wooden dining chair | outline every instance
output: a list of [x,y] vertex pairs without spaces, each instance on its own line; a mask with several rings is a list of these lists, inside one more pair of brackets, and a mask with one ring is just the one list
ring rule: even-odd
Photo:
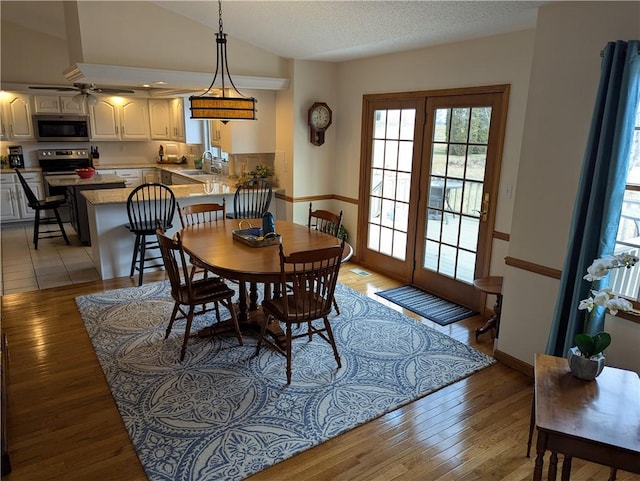
[[[177,208],[181,224],[183,228],[190,226],[205,224],[210,223],[224,222],[226,215],[226,200],[223,196],[222,203],[202,203],[189,205],[182,207],[177,200]],[[191,257],[188,259],[192,266],[191,275],[192,280],[197,273],[203,273],[204,278],[208,278],[208,272],[205,265],[201,263],[198,259]]]
[[[331,235],[337,238],[339,235],[342,222],[343,213],[342,211],[338,214],[325,210],[313,210],[311,201],[309,204],[308,227]],[[340,311],[337,302],[334,297],[333,304],[337,314],[339,315]]]
[[129,195],[127,201],[127,211],[129,222],[126,226],[135,236],[135,240],[130,272],[132,278],[137,269],[139,273],[138,286],[142,285],[144,269],[148,267],[160,267],[161,264],[147,265],[147,262],[161,259],[161,256],[146,257],[148,251],[160,249],[155,235],[158,222],[164,232],[171,228],[176,207],[176,201],[174,193],[167,185],[159,183],[146,183],[135,188]]
[[[286,356],[287,385],[291,383],[292,345],[295,339],[306,337],[311,341],[314,334],[317,334],[331,345],[338,368],[342,367],[341,362],[328,317],[330,313],[344,248],[344,241],[339,245],[321,249],[295,252],[285,256],[282,245],[279,246],[281,291],[284,296],[263,300],[262,305],[265,316],[256,349],[256,356],[259,352],[264,341]],[[286,337],[284,349],[279,347],[265,336],[269,322],[279,322],[285,325]],[[293,334],[293,325],[299,326],[305,324],[305,332]],[[315,325],[311,322],[320,319],[324,320],[322,326]]]
[[[22,175],[18,168],[14,168],[15,171],[21,184],[27,200],[28,206],[35,211],[34,225],[33,230],[33,241],[35,250],[37,250],[39,239],[59,237],[63,237],[67,245],[71,245],[64,228],[58,209],[66,203],[65,197],[61,195],[48,197],[42,200],[38,199]],[[40,225],[57,225],[57,229],[50,231],[40,232]],[[53,211],[53,216],[49,215],[41,216],[42,211]]]
[[190,267],[186,260],[179,231],[173,239],[165,235],[161,229],[157,229],[155,232],[164,263],[171,285],[171,294],[174,301],[174,306],[164,339],[168,338],[179,312],[186,321],[185,332],[180,355],[180,362],[184,359],[188,340],[196,306],[202,306],[202,310],[196,314],[206,313],[206,305],[211,303],[215,305],[216,319],[220,323],[220,318],[218,305],[222,304],[230,313],[232,326],[240,345],[243,344],[236,313],[232,300],[235,292],[218,278],[208,279],[192,280],[190,274]]
[[189,205],[182,207],[179,205],[179,201],[177,201],[177,206],[181,224],[183,228],[188,226],[220,221],[220,220],[224,221],[226,214],[226,200],[223,196],[222,203],[201,203]]
[[308,227],[331,235],[338,238],[342,222],[343,213],[342,211],[338,214],[325,210],[317,209],[319,210],[313,210],[311,201],[309,205],[308,222]]
[[231,214],[227,214],[227,218],[231,218],[240,219],[244,218],[249,219],[254,219],[262,218],[263,214],[267,212],[271,201],[272,193],[272,185],[268,180],[260,178],[253,178],[241,184],[237,189],[234,195],[234,212]]

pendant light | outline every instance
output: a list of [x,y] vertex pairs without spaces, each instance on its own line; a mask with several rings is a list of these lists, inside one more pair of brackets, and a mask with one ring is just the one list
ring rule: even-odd
[[[229,73],[226,48],[227,44],[226,35],[223,31],[221,0],[218,0],[219,12],[219,31],[216,35],[217,55],[215,74],[210,86],[202,95],[189,97],[191,115],[191,119],[214,119],[221,120],[225,123],[230,120],[255,120],[255,108],[256,98],[246,97],[238,91]],[[221,74],[221,90],[219,96],[209,95],[216,81],[219,70]],[[225,87],[225,74],[228,80],[232,88]],[[232,97],[227,95],[234,92],[238,95]]]

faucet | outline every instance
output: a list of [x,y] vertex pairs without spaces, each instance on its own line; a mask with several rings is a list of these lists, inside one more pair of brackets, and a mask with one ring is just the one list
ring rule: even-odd
[[212,167],[213,155],[211,151],[207,150],[205,150],[202,155],[201,160],[202,158],[202,162],[203,170],[206,172],[211,172]]

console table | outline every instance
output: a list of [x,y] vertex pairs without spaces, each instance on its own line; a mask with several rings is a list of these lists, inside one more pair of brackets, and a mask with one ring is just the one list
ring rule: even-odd
[[572,376],[565,358],[536,354],[534,368],[535,384],[534,403],[532,415],[538,434],[533,481],[541,481],[545,451],[551,451],[548,480],[555,480],[557,472],[557,453],[563,454],[562,481],[569,481],[572,457],[575,457],[612,467],[610,481],[615,480],[616,468],[640,475],[640,379],[635,372],[610,367],[606,367],[595,381],[584,381]]

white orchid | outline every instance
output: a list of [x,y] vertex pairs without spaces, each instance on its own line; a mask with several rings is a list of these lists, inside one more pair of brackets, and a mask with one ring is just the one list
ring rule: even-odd
[[586,310],[590,313],[595,306],[601,306],[608,310],[611,315],[616,315],[618,311],[628,311],[633,309],[632,305],[629,301],[614,294],[611,289],[607,287],[598,291],[594,290],[591,291],[592,296],[581,301],[578,307],[579,310]]
[[630,268],[634,266],[639,260],[638,256],[633,256],[627,253],[623,253],[618,255],[608,256],[594,260],[591,266],[587,269],[587,273],[584,277],[584,279],[590,282],[602,279],[608,274],[611,269],[623,267]]
[[[616,316],[619,311],[633,311],[633,305],[626,299],[618,297],[608,286],[598,290],[591,290],[589,298],[580,301],[578,309],[587,311],[584,333],[576,335],[575,342],[583,356],[588,358],[603,351],[611,343],[611,336],[605,332],[597,332],[594,336],[589,335],[589,326],[593,309],[597,306],[602,306],[612,315]],[[611,269],[620,268],[631,268],[639,261],[639,257],[624,253],[595,259],[588,269],[584,279],[593,284],[607,276]]]

